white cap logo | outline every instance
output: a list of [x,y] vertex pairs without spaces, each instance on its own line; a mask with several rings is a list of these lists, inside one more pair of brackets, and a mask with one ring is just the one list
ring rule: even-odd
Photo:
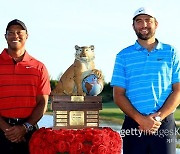
[[148,8],[143,7],[139,8],[139,9],[135,11],[133,18],[133,19],[137,16],[143,14],[149,15],[150,16],[155,17],[154,12]]

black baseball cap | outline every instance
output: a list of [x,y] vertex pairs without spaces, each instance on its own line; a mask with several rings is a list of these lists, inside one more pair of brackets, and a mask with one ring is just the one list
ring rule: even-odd
[[23,22],[17,19],[13,19],[15,20],[10,21],[7,26],[6,31],[7,32],[10,26],[15,25],[20,25],[23,29],[27,31],[27,28]]

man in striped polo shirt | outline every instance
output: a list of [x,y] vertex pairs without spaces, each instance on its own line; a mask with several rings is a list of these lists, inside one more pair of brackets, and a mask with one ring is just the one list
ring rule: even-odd
[[134,45],[127,47],[117,54],[114,67],[111,83],[113,87],[114,101],[125,114],[125,118],[121,132],[123,139],[123,154],[175,154],[176,137],[177,131],[175,127],[175,123],[173,114],[180,101],[180,56],[176,49],[170,45],[159,42],[155,37],[155,34],[158,24],[156,17],[153,12],[149,9],[142,7],[136,11],[133,17],[133,28],[137,36],[137,40]]
[[37,129],[36,125],[45,112],[48,100],[48,96],[50,93],[50,87],[49,76],[45,65],[28,54],[28,53],[25,49],[25,44],[28,37],[27,29],[25,25],[22,21],[15,19],[8,23],[6,30],[5,38],[9,48],[5,48],[0,55],[0,153],[5,154],[29,154],[28,146],[29,140],[33,132]]

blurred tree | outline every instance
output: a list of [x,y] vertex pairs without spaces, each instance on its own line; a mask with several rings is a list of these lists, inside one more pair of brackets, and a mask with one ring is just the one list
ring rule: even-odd
[[101,97],[102,95],[102,99],[103,103],[104,103],[108,102],[113,101],[113,89],[110,85],[110,83],[105,83],[104,86],[103,90],[100,95]]
[[55,88],[58,82],[58,80],[52,80],[51,78],[50,83],[51,87],[51,91]]

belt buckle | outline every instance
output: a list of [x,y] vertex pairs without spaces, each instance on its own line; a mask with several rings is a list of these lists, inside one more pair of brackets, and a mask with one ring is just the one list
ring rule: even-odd
[[13,124],[12,120],[9,118],[8,121],[9,124]]
[[16,125],[18,123],[19,119],[20,118],[9,118],[8,122],[13,125]]

